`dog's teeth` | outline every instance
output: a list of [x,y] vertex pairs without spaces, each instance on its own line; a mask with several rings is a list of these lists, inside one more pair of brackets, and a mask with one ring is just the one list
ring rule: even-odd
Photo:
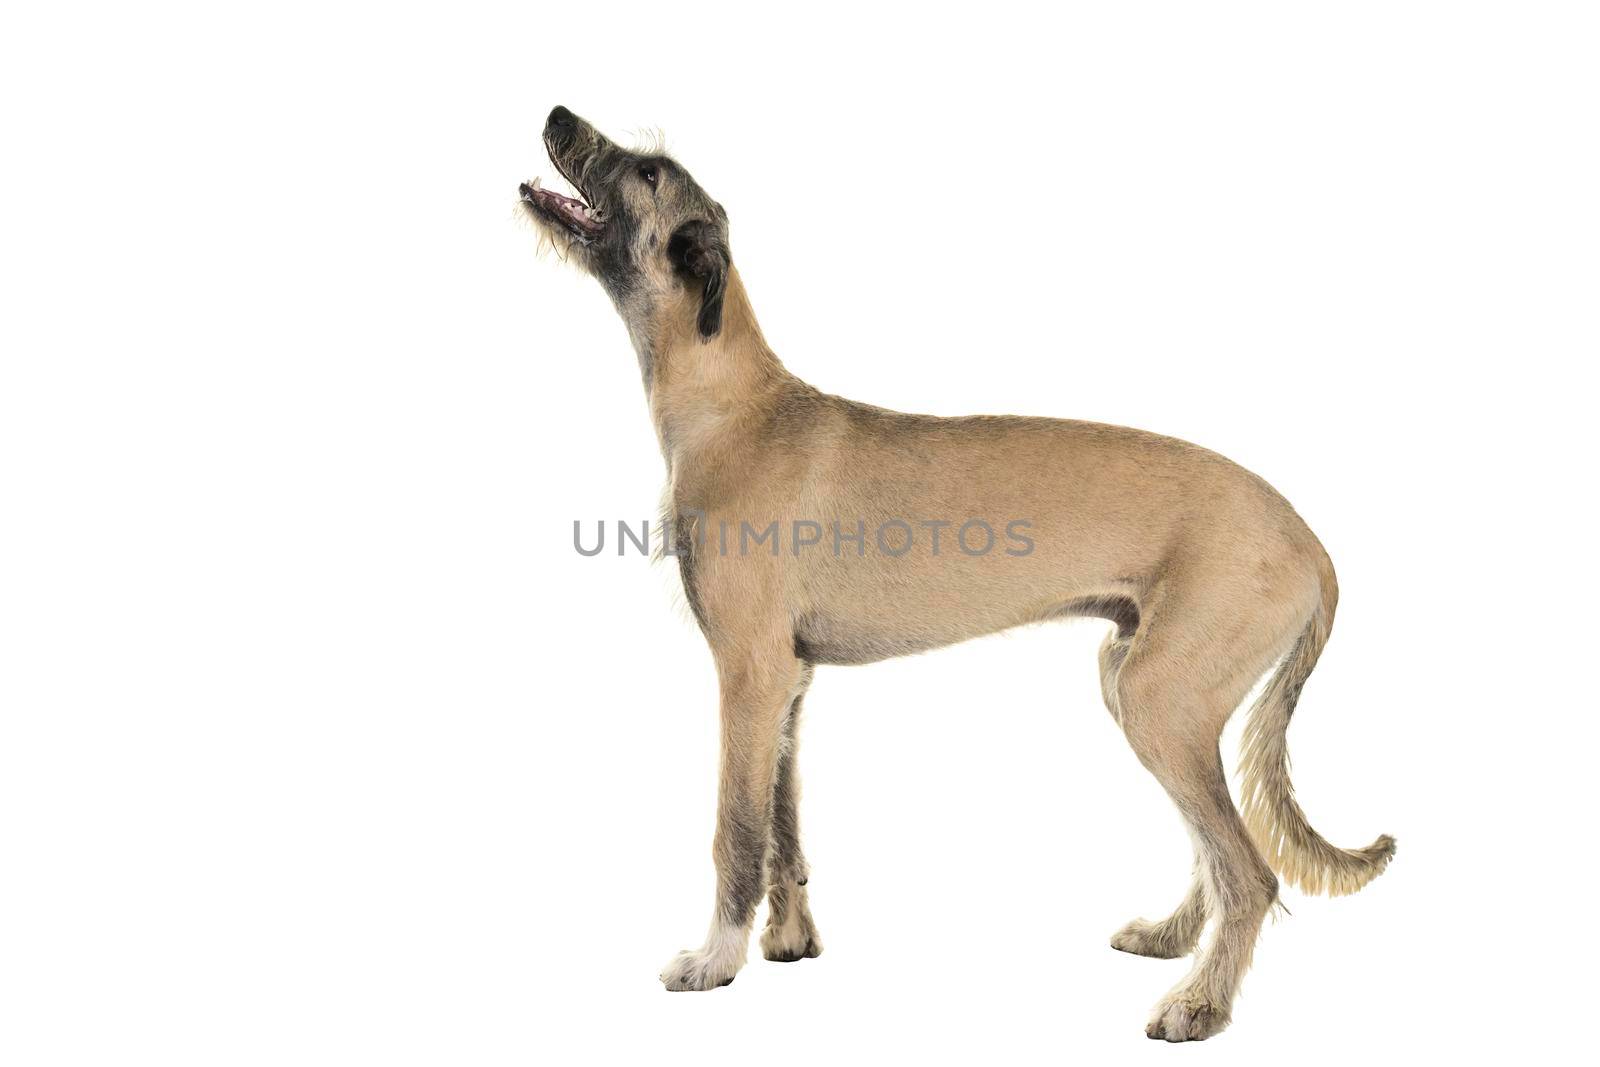
[[530,183],[531,188],[538,189],[542,188],[542,178],[538,177],[534,177]]

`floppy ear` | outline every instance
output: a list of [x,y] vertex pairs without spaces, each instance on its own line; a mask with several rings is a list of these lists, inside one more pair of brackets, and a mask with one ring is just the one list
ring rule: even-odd
[[683,224],[672,236],[668,245],[668,256],[676,271],[682,276],[703,281],[703,293],[697,328],[703,341],[715,336],[721,328],[723,301],[730,258],[726,242],[715,225],[702,219]]

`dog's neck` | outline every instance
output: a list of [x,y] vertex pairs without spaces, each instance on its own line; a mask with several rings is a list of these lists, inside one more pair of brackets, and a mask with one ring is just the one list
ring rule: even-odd
[[648,390],[652,416],[669,473],[675,484],[684,470],[718,466],[722,457],[733,455],[749,445],[784,392],[798,384],[773,353],[762,334],[737,271],[730,268],[723,300],[721,327],[713,337],[701,339],[696,324],[700,293],[685,293],[681,304],[664,308],[650,342]]

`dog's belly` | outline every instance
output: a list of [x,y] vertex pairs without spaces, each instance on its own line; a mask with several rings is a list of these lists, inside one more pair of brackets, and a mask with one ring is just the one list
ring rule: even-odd
[[1122,637],[1131,636],[1139,625],[1139,609],[1131,597],[1115,594],[1068,598],[1044,610],[1017,611],[1011,615],[995,614],[982,621],[966,618],[937,621],[909,622],[902,617],[887,624],[873,617],[849,617],[818,612],[807,613],[797,623],[794,636],[795,655],[808,663],[827,665],[859,665],[931,650],[1021,625],[1052,619],[1093,617],[1113,621]]
[[903,630],[873,625],[872,619],[846,620],[813,614],[799,620],[794,637],[795,656],[809,663],[829,665],[859,665],[921,652],[955,643],[970,635],[938,636],[926,633],[907,633]]

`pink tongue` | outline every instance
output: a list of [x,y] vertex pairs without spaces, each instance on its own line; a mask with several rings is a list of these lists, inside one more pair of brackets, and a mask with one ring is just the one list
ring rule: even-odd
[[577,225],[592,232],[598,232],[601,224],[586,215],[584,202],[540,187],[533,191],[549,207],[557,209],[566,215]]

